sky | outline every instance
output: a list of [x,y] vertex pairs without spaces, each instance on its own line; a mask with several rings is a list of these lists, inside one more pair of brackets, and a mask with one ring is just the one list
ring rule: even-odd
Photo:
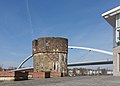
[[[110,51],[112,52],[113,42],[112,32],[112,28],[104,19],[101,15],[103,13],[115,7],[120,5],[120,0],[0,0],[0,64],[3,64],[4,67],[14,66],[15,67],[19,65],[21,61],[22,61],[28,56],[32,54],[32,40],[37,39],[41,37],[63,37],[68,39],[69,41],[69,45],[74,45],[84,47],[88,47],[105,50]],[[74,50],[69,50],[68,58],[68,62],[73,62],[90,61],[106,59],[112,59],[112,56],[99,53],[73,49]],[[32,66],[32,59],[26,63],[26,66]]]

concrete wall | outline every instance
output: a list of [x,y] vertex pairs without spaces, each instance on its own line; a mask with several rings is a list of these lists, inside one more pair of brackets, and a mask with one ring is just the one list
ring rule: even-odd
[[116,76],[120,76],[120,46],[116,46],[118,47],[114,47],[113,50],[113,75]]
[[32,45],[33,49],[32,47],[32,51],[34,55],[33,58],[34,56],[34,72],[48,71],[55,72],[60,72],[64,74],[67,74],[67,64],[68,48],[68,40],[64,38],[62,38],[56,37],[58,38],[52,37],[48,37],[46,38],[40,38],[37,40],[33,40]]

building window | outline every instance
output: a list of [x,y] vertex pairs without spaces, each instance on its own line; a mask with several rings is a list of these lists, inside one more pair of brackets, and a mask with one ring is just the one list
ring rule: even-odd
[[56,67],[54,63],[54,70],[56,70]]
[[46,40],[45,46],[49,46],[49,44]]
[[63,62],[64,60],[64,56],[62,54],[61,59]]
[[120,30],[116,30],[118,31],[118,38],[117,38],[120,42]]
[[119,14],[117,15],[116,16],[116,28],[120,27],[120,14]]
[[54,61],[53,63],[53,68],[54,72],[56,70],[56,66]]
[[116,31],[116,43],[119,43],[120,41],[120,28],[117,28]]
[[58,64],[59,66],[58,62],[53,62],[53,70],[55,71],[59,71],[59,67]]
[[49,44],[46,40],[45,44],[46,50],[48,50]]

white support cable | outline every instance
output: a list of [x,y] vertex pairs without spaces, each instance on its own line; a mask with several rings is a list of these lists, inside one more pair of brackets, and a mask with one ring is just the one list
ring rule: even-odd
[[113,55],[113,53],[108,51],[97,49],[85,47],[72,46],[68,46],[68,48],[73,49],[78,49],[85,50],[89,50],[97,52],[106,54],[111,55]]
[[[98,49],[91,48],[85,47],[72,46],[68,46],[69,49],[79,49],[84,50],[93,51],[106,54],[111,55],[113,55],[113,53],[111,52]],[[25,62],[29,60],[29,59],[33,57],[33,55],[31,55],[29,56],[22,61],[17,68],[18,69],[20,69]]]
[[17,68],[17,69],[21,68],[23,64],[31,58],[34,56],[32,55],[29,56],[22,61]]

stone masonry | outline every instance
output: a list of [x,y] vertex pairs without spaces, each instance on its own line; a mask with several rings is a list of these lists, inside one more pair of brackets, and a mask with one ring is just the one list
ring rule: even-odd
[[40,38],[37,40],[33,40],[32,45],[32,51],[34,55],[33,58],[34,56],[34,72],[50,71],[51,72],[59,72],[63,73],[63,75],[67,74],[67,65],[68,49],[68,40],[64,38],[56,37],[46,37],[44,38]]
[[116,76],[120,76],[120,46],[116,46],[118,47],[114,47],[113,50],[113,75]]

